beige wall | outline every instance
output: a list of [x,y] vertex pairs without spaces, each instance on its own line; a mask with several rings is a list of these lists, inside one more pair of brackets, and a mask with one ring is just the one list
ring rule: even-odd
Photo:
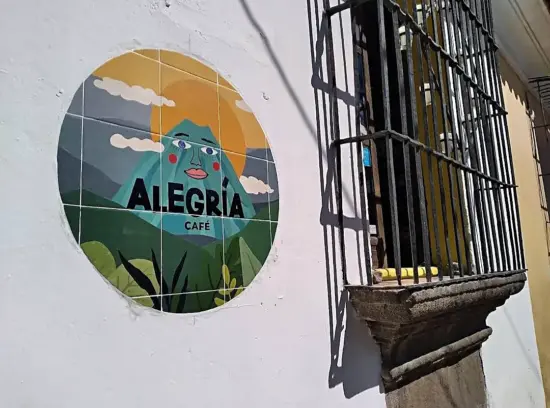
[[[525,85],[506,62],[501,59],[501,67],[505,104],[509,113],[508,120],[516,181],[518,188],[518,198],[526,261],[528,270],[529,288],[531,298],[536,335],[547,406],[550,406],[550,261],[548,255],[546,228],[546,212],[541,206],[538,165],[534,157],[534,151],[536,147],[532,140],[531,120],[529,115],[526,89]],[[532,105],[531,115],[540,117],[540,110]],[[529,94],[529,101],[533,104],[534,100],[533,96]]]

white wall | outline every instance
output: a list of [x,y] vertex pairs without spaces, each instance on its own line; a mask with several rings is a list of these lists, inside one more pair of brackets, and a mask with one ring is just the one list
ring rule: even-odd
[[528,285],[520,293],[510,298],[505,305],[499,308],[489,316],[488,325],[493,328],[493,333],[482,347],[482,356],[490,404],[491,408],[513,408],[517,407],[534,408],[542,408],[546,407],[533,321],[531,310],[531,303]]
[[[379,390],[379,352],[362,327],[352,320],[347,334],[340,329],[331,347],[324,236],[320,220],[321,207],[315,108],[311,80],[310,41],[306,1],[220,0],[169,1],[159,0],[48,1],[34,0],[5,4],[0,17],[0,163],[1,209],[0,246],[0,361],[0,407],[140,407],[163,406],[213,407],[218,406],[253,407],[385,407],[384,397]],[[57,186],[56,149],[62,119],[79,84],[100,64],[128,49],[151,47],[170,48],[201,57],[235,84],[264,127],[275,157],[281,192],[280,224],[270,258],[251,287],[232,303],[198,316],[163,315],[128,303],[102,279],[76,245],[65,221]],[[263,40],[254,21],[266,33]],[[336,361],[332,363],[331,348],[337,353]],[[243,5],[247,4],[253,16],[248,16]]]
[[[155,405],[205,407],[223,406],[256,407],[385,407],[384,396],[379,392],[379,352],[363,326],[345,313],[345,299],[340,298],[341,277],[334,218],[321,209],[321,190],[325,188],[328,161],[324,153],[319,157],[317,138],[325,139],[322,92],[317,92],[320,114],[318,118],[312,83],[311,45],[316,48],[317,18],[308,16],[308,0],[112,0],[77,2],[65,0],[31,0],[6,4],[0,16],[0,183],[2,191],[0,226],[0,362],[0,407],[149,407]],[[199,315],[163,315],[129,303],[106,284],[74,242],[64,217],[57,186],[56,151],[61,121],[78,86],[97,66],[128,49],[149,47],[172,48],[204,59],[235,85],[261,122],[270,142],[277,165],[281,201],[279,225],[271,255],[251,287],[230,304]],[[511,383],[505,370],[498,370],[503,358],[521,354],[521,342],[512,343],[501,310],[491,320],[495,332],[484,349],[489,389],[496,407],[529,407],[529,391],[541,388],[531,381],[528,363],[514,363],[513,372],[526,382]],[[519,317],[529,340],[533,336],[526,290],[509,304],[513,315]],[[356,232],[346,231],[350,274],[358,274],[359,255]],[[355,213],[352,183],[348,183],[345,204],[352,223]],[[500,405],[513,387],[521,387],[514,405]],[[348,131],[346,104],[341,103],[344,134]],[[339,66],[339,86],[345,93],[344,68]],[[336,58],[341,60],[342,42],[335,36]],[[349,26],[344,23],[345,43],[349,52]],[[348,82],[348,92],[353,94],[353,82]],[[352,67],[346,66],[349,81]],[[335,34],[341,30],[336,19]],[[310,0],[313,14],[317,6]],[[352,176],[344,170],[344,180]],[[313,37],[310,44],[310,20]]]

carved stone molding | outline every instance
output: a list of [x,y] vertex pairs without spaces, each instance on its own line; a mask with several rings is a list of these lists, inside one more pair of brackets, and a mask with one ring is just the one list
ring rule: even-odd
[[504,304],[510,296],[521,291],[525,284],[526,279],[525,270],[512,272],[497,273],[404,286],[375,285],[370,287],[366,286],[348,286],[350,300],[360,319],[366,322],[375,341],[379,344],[382,358],[382,379],[387,392],[443,367],[457,362],[478,349],[491,333],[492,329],[486,325],[487,316],[498,307]]

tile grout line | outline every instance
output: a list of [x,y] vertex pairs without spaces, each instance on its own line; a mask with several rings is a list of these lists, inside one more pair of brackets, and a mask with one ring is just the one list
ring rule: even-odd
[[[171,294],[167,294],[154,296],[142,296],[128,297],[133,300],[138,299],[146,299],[154,297],[164,297],[177,296],[186,295],[199,294],[212,293],[216,293],[220,290],[207,290],[203,291],[181,292]],[[247,288],[246,286],[236,286],[233,290],[243,289],[243,290]],[[186,312],[181,312],[184,313]]]
[[[213,68],[207,66],[206,64],[199,60],[185,54],[173,51],[170,51],[188,58],[190,58],[216,73],[217,79],[215,83],[210,80],[202,77],[196,74],[174,66],[163,62],[160,58],[160,53],[161,49],[157,49],[159,57],[158,61],[161,65],[175,70],[181,72],[188,74],[193,77],[207,82],[211,84],[217,84],[221,87],[237,94],[240,96],[240,93],[235,89],[230,88],[224,85],[219,84],[218,81],[219,73]],[[148,57],[133,50],[129,52],[136,54],[141,57],[152,61],[156,61],[155,59]]]
[[[162,154],[159,148],[160,181],[159,184],[160,224],[160,271],[161,281],[159,282],[160,294],[168,288],[164,288],[164,262],[163,239],[163,224],[164,220],[162,204],[163,192],[163,177]],[[162,143],[162,85],[160,55],[160,49],[157,50],[158,66],[158,77],[159,97],[160,101],[159,108],[159,143]],[[160,307],[161,311],[164,311],[164,306],[161,298]]]
[[[223,273],[226,266],[226,262],[225,231],[225,224],[223,214],[223,208],[226,203],[222,202],[222,215],[221,219],[222,241],[222,269],[221,271],[224,291],[223,296],[224,306],[226,302],[226,284]],[[218,125],[219,144],[221,150],[222,144],[221,118],[220,111],[220,94],[219,77],[219,73],[216,72],[216,87],[217,103]],[[219,166],[221,167],[220,188],[220,192],[222,196],[222,200],[223,202],[223,183],[224,175],[223,166]],[[220,164],[222,164],[222,158],[220,154]]]
[[[180,213],[166,212],[162,215],[172,215],[188,217],[198,218],[227,219],[233,219],[242,221],[257,222],[267,222],[276,223],[279,221],[275,221],[266,219],[241,218],[224,216],[206,215],[198,214],[200,215],[194,215],[186,213]],[[161,212],[123,208],[82,205],[67,203],[62,204],[69,207],[81,207],[85,209],[111,210],[118,211],[125,211],[143,213],[154,213],[161,214]]]
[[[239,153],[231,150],[225,149],[220,146],[220,147],[216,149],[226,153],[228,153],[248,158],[274,164],[274,162],[269,160],[268,159],[250,155],[245,153],[246,154]],[[208,147],[212,147],[212,146],[195,142],[185,142],[194,145]],[[180,139],[165,135],[159,135],[163,138],[168,138],[172,140],[180,140]]]
[[[159,136],[161,138],[168,138],[174,140],[180,140],[170,136],[155,132],[131,127],[111,122],[108,122],[100,119],[78,115],[73,113],[67,112],[66,115],[67,115],[81,119],[96,122],[107,125],[135,131],[141,133]],[[255,160],[263,161],[269,163],[275,163],[273,161],[255,156],[253,156],[232,151],[233,150],[224,149],[220,146],[219,150],[225,152],[248,158]],[[211,146],[194,142],[187,142],[191,144],[195,144],[200,146],[211,147]]]
[[79,212],[79,219],[78,244],[80,247],[82,238],[82,202],[83,180],[83,155],[84,133],[84,117],[85,85],[85,80],[82,84],[82,91],[81,110],[82,116],[80,119],[81,124],[80,145],[80,178],[79,185],[80,183],[78,214]]
[[162,136],[163,135],[157,133],[150,130],[146,130],[132,127],[112,122],[108,122],[108,121],[96,118],[84,116],[85,115],[78,115],[67,111],[66,115],[67,115],[83,119],[108,125],[119,127],[124,129],[133,130],[141,133],[148,134],[153,134],[158,136]]

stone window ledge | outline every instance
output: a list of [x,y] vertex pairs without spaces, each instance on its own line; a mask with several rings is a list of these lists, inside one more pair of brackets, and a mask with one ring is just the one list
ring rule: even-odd
[[402,286],[391,284],[367,286],[347,286],[351,303],[360,319],[366,322],[374,339],[380,347],[382,360],[382,378],[386,391],[390,391],[441,368],[455,363],[470,354],[478,350],[493,330],[485,324],[489,314],[504,303],[511,296],[521,291],[525,284],[526,278],[525,270],[511,272],[495,273],[455,279]]

